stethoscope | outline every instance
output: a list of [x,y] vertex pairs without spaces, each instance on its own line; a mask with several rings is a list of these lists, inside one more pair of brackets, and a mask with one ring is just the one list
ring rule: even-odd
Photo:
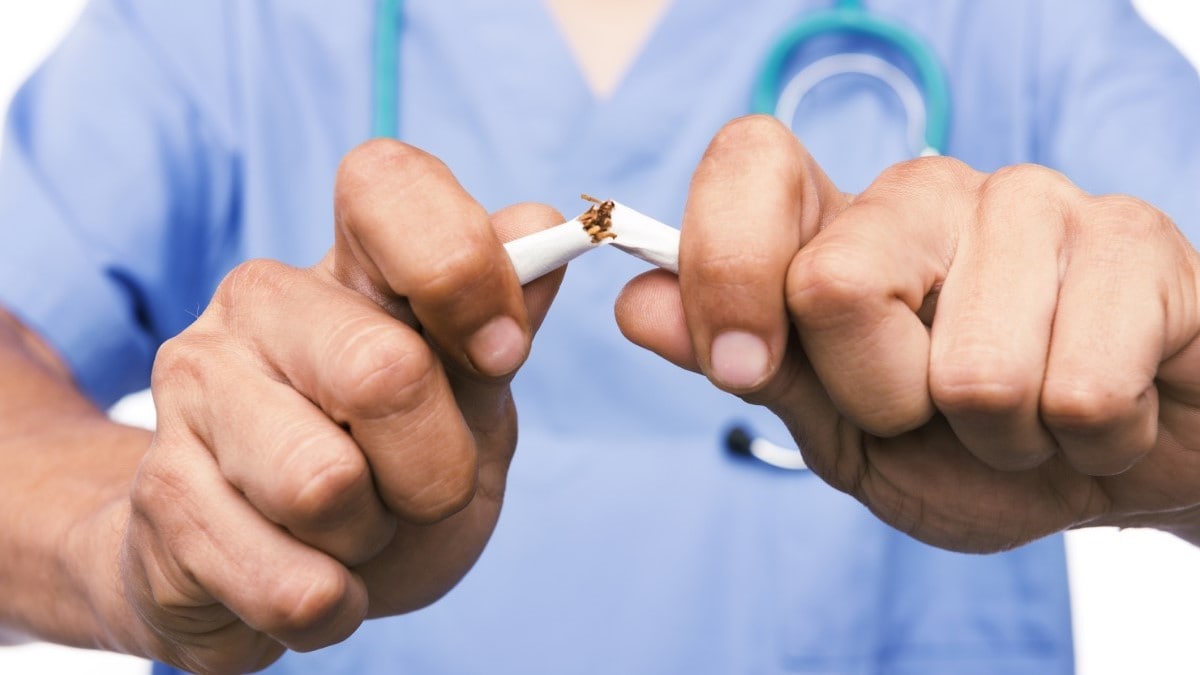
[[[920,37],[900,24],[872,15],[861,0],[837,0],[832,8],[803,16],[783,34],[770,49],[753,86],[751,111],[775,116],[792,128],[802,101],[822,83],[847,75],[867,76],[886,84],[902,103],[906,113],[908,142],[913,156],[941,155],[946,151],[951,108],[946,75],[930,46]],[[373,136],[396,137],[399,131],[399,60],[397,56],[404,18],[403,0],[377,0],[373,88]],[[856,52],[830,55],[809,63],[785,81],[784,74],[799,49],[816,38],[847,34],[870,38],[904,57],[916,77],[910,77],[904,70],[873,54]],[[799,451],[775,445],[737,424],[726,432],[726,447],[735,455],[752,457],[768,465],[787,470],[807,469]]]
[[[931,47],[919,36],[901,25],[873,15],[866,9],[862,0],[837,0],[833,8],[811,14],[798,21],[782,35],[769,52],[755,82],[751,109],[757,113],[772,114],[793,129],[796,113],[802,100],[824,81],[847,75],[864,75],[880,81],[892,89],[904,106],[907,118],[908,137],[913,156],[944,155],[948,136],[951,108],[946,75]],[[808,64],[784,83],[782,76],[792,56],[804,45],[817,38],[839,34],[852,34],[868,37],[897,51],[908,60],[916,76],[916,81],[895,65],[877,56],[867,53],[847,53],[831,55]]]

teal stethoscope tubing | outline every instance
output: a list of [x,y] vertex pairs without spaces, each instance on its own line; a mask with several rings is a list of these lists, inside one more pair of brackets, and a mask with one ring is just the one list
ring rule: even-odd
[[[791,54],[806,41],[822,35],[850,33],[873,37],[898,49],[910,60],[916,71],[924,98],[926,118],[924,140],[926,148],[922,154],[943,154],[947,143],[950,120],[950,101],[946,76],[931,48],[917,36],[902,26],[873,16],[865,8],[862,0],[837,0],[835,7],[804,18],[787,31],[770,50],[756,81],[753,93],[752,110],[757,113],[774,114],[782,88],[782,73]],[[398,136],[398,96],[399,86],[398,49],[404,14],[402,0],[378,0],[375,30],[373,136]]]
[[774,114],[782,87],[782,72],[791,56],[800,45],[818,36],[843,33],[852,33],[873,37],[900,50],[911,62],[915,69],[923,92],[926,111],[926,121],[924,139],[927,154],[944,154],[948,137],[951,107],[946,76],[931,48],[921,39],[903,26],[873,16],[865,9],[862,0],[838,0],[835,7],[809,16],[798,22],[783,35],[771,49],[756,81],[752,102],[752,110],[757,113]]
[[399,64],[398,58],[399,38],[404,16],[402,0],[377,0],[377,14],[375,24],[374,77],[373,88],[373,121],[372,136],[377,137],[397,137],[399,131],[398,114]]
[[[803,43],[818,36],[843,33],[859,34],[875,38],[900,50],[911,62],[917,74],[923,95],[925,121],[923,154],[944,154],[949,128],[950,102],[945,74],[932,51],[920,38],[901,26],[872,16],[866,10],[861,0],[838,0],[834,8],[811,15],[793,25],[771,49],[756,81],[753,93],[752,108],[755,113],[776,114],[783,87],[782,74],[790,57]],[[377,0],[378,5],[375,29],[373,135],[377,137],[398,137],[399,38],[403,23],[403,0]],[[774,446],[743,428],[735,426],[727,432],[727,445],[734,454],[751,456],[780,469],[803,471],[806,467],[798,451]],[[889,85],[902,94],[895,83],[888,81]]]

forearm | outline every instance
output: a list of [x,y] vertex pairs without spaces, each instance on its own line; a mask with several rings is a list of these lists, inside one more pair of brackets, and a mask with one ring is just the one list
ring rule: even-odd
[[0,564],[0,641],[31,637],[81,646],[121,648],[127,637],[108,633],[124,622],[111,622],[120,597],[117,555],[129,482],[149,441],[149,432],[113,424],[74,388],[67,373],[52,353],[0,311],[0,430]]

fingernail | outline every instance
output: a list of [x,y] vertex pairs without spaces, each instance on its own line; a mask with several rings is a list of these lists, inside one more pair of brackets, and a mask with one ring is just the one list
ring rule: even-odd
[[525,359],[527,352],[526,336],[515,320],[506,316],[499,316],[490,321],[472,335],[465,344],[466,353],[472,364],[479,372],[491,376],[502,376],[515,371]]
[[768,348],[764,341],[752,334],[741,331],[728,331],[717,336],[712,343],[711,352],[711,375],[718,384],[729,389],[741,390],[750,389],[761,383],[768,375],[770,357]]

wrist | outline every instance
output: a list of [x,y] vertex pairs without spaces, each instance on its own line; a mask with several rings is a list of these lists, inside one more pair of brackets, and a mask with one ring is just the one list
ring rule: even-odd
[[68,531],[62,547],[63,577],[69,580],[72,596],[80,600],[77,621],[64,623],[62,627],[70,630],[69,634],[52,637],[56,641],[79,646],[137,655],[144,654],[141,623],[125,595],[121,563],[124,536],[129,522],[129,502],[123,499],[115,499],[89,518],[82,520]]
[[133,613],[122,604],[119,568],[121,542],[128,516],[128,486],[150,438],[147,432],[113,424],[97,414],[93,417],[68,417],[0,446],[0,520],[0,549],[7,552],[0,562],[0,625],[9,637],[39,639],[79,647],[132,651],[137,645],[130,639]]

